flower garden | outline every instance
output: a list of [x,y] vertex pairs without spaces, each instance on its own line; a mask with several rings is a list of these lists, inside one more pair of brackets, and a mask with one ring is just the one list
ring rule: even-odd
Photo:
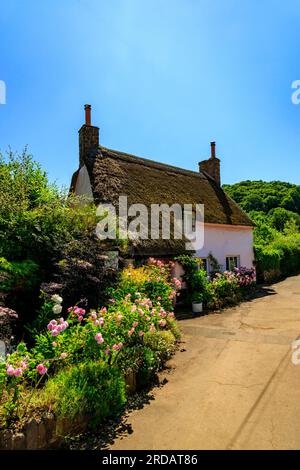
[[180,337],[173,311],[174,300],[181,284],[178,280],[171,277],[172,264],[151,260],[146,265],[139,268],[130,267],[122,271],[119,277],[118,287],[110,290],[111,298],[108,305],[95,310],[88,311],[77,305],[70,307],[65,311],[62,306],[63,299],[57,294],[52,296],[47,302],[48,315],[53,317],[42,331],[36,334],[33,348],[28,348],[24,342],[20,342],[15,350],[0,367],[1,403],[0,413],[2,430],[11,427],[19,428],[33,415],[42,415],[46,412],[53,412],[57,419],[76,419],[81,416],[89,418],[91,426],[97,426],[104,418],[121,412],[126,402],[126,376],[130,371],[136,373],[139,387],[149,383],[157,372],[174,351],[176,342]]
[[[0,366],[1,404],[0,409],[1,429],[20,430],[32,416],[40,418],[46,414],[52,413],[56,420],[67,420],[76,422],[80,419],[87,419],[90,427],[97,427],[105,418],[121,414],[127,399],[126,380],[129,374],[135,374],[138,388],[143,388],[153,380],[157,371],[161,369],[174,352],[180,333],[173,311],[176,299],[182,287],[182,282],[172,276],[173,263],[150,258],[146,264],[137,268],[130,266],[120,271],[116,288],[108,287],[109,300],[106,306],[88,311],[78,304],[64,309],[62,297],[56,293],[45,300],[43,312],[44,327],[35,334],[33,347],[29,348],[22,340],[15,349]],[[185,256],[178,259],[185,268],[184,280],[188,288],[188,296],[200,295],[208,308],[218,308],[239,301],[255,284],[255,271],[242,268],[233,272],[215,273],[211,281],[203,269],[199,269],[199,259]]]

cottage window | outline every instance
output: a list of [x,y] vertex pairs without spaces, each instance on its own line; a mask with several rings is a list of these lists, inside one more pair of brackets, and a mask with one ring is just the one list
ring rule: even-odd
[[227,271],[231,271],[235,268],[239,268],[240,264],[240,256],[238,255],[234,256],[227,256],[226,259],[226,269]]

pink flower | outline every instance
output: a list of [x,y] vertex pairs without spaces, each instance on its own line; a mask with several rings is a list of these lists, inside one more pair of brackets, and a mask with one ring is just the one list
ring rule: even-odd
[[117,320],[119,323],[122,319],[124,317],[120,314],[118,314],[117,316]]
[[7,375],[12,376],[13,376],[15,371],[14,372],[14,368],[10,365],[7,364],[6,368],[7,374]]
[[53,337],[58,335],[59,334],[59,330],[58,332],[56,329],[52,331],[51,334]]
[[144,335],[144,331],[139,331],[138,335],[141,337]]
[[100,325],[100,323],[98,319],[94,321],[94,325],[96,326]]
[[95,339],[98,344],[102,344],[104,341],[104,340],[101,333],[97,333],[94,338],[95,338]]
[[174,312],[170,312],[169,315],[169,317],[174,317]]
[[36,368],[40,375],[43,375],[47,373],[47,367],[41,363],[36,367]]
[[103,325],[104,323],[104,318],[102,317],[100,317],[99,320],[100,325]]
[[135,330],[136,329],[132,328],[128,331],[128,336],[131,336]]
[[144,311],[140,308],[139,307],[138,311],[141,316],[145,315],[144,314]]
[[121,349],[123,347],[123,343],[121,342],[117,344],[114,344],[112,347],[112,349],[116,351]]
[[81,315],[79,317],[78,315],[78,320],[80,323],[83,319],[83,316]]
[[166,324],[166,320],[160,319],[162,320],[158,320],[160,321],[158,322],[161,327],[164,327]]
[[137,321],[133,322],[133,326],[132,324],[133,328],[136,328],[138,326],[139,322]]
[[133,305],[132,309],[131,310],[132,313],[136,311],[137,309],[136,305]]
[[14,376],[18,377],[22,375],[22,369],[20,368],[18,368],[14,370]]
[[98,319],[97,318],[97,315],[94,311],[91,315],[91,319],[94,320]]
[[156,331],[155,330],[155,327],[153,323],[150,325],[149,331],[152,332]]
[[105,351],[105,354],[108,355],[110,354],[110,350],[108,347]]
[[57,347],[57,343],[56,342],[52,342],[52,345],[53,347]]
[[65,359],[68,355],[68,354],[64,352],[62,353],[61,353],[60,357],[61,359]]

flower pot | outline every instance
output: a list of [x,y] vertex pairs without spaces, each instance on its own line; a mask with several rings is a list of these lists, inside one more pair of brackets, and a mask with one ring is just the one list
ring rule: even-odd
[[203,303],[201,302],[192,302],[192,312],[195,313],[201,313],[203,310]]

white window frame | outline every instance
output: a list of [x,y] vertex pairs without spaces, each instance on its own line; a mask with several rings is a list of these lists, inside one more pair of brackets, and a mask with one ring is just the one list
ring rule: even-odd
[[[225,263],[226,271],[231,271],[230,266],[230,259],[235,258],[237,259],[237,265],[234,267],[239,268],[240,268],[240,255],[234,254],[236,255],[232,255],[233,254],[229,255],[226,255],[225,259]],[[227,264],[227,262],[228,258],[229,260]]]

